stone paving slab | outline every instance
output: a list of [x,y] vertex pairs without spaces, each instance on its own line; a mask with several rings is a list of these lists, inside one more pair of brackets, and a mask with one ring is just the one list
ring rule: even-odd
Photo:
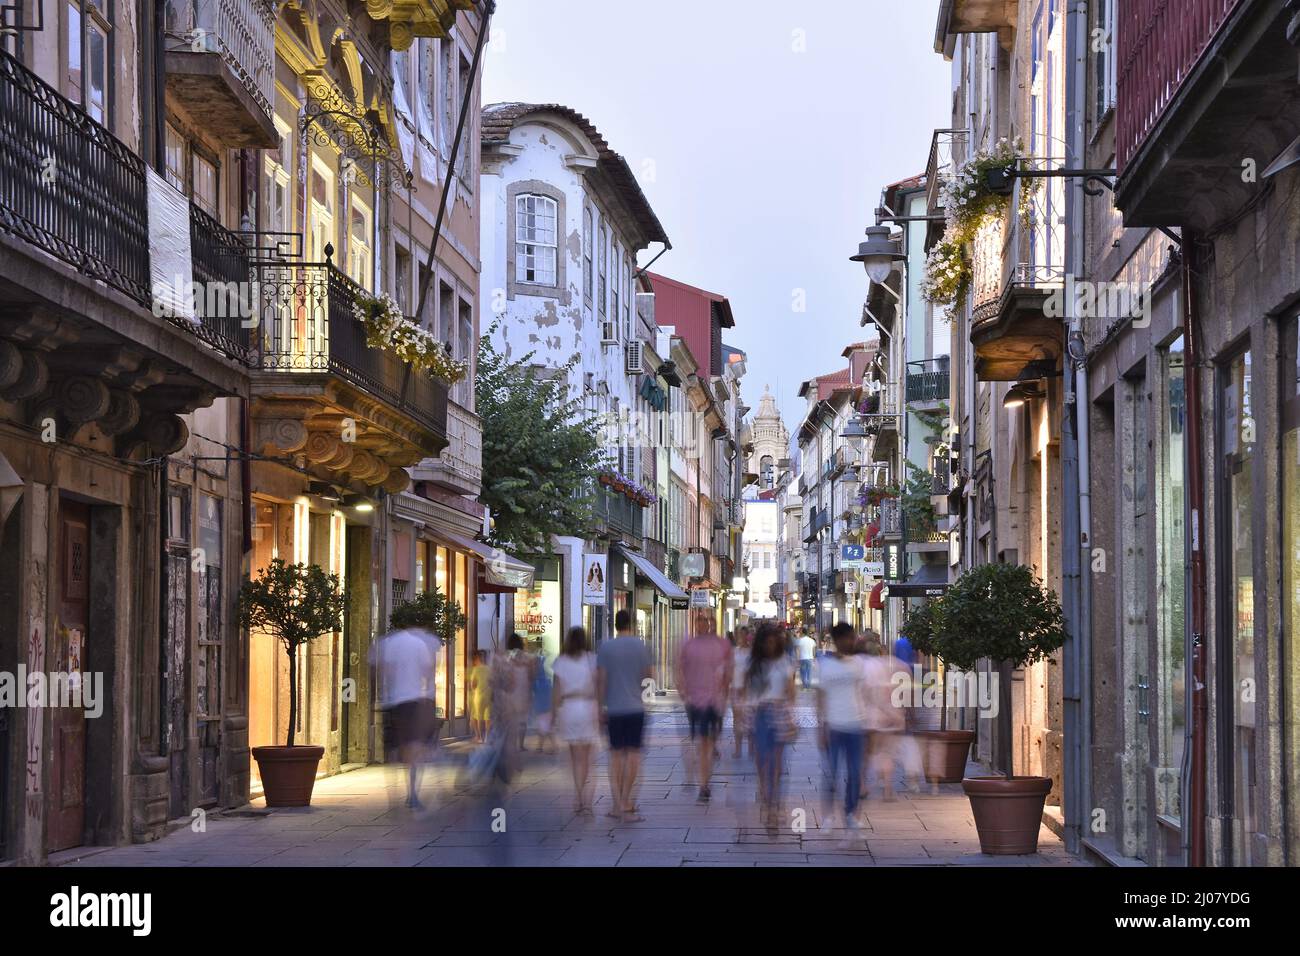
[[[896,778],[897,799],[885,802],[874,787],[864,804],[862,828],[828,825],[828,780],[822,758],[807,730],[784,758],[782,827],[769,829],[759,817],[753,757],[733,757],[729,716],[707,804],[697,803],[697,788],[686,785],[686,723],[679,705],[670,696],[652,706],[646,755],[637,800],[645,822],[626,824],[604,815],[610,804],[607,759],[603,752],[593,768],[595,795],[593,816],[575,816],[567,755],[523,754],[521,773],[508,793],[460,788],[466,746],[442,748],[422,777],[422,812],[405,808],[405,773],[391,767],[371,766],[317,781],[312,807],[275,810],[254,816],[209,814],[206,831],[197,833],[185,825],[157,842],[69,856],[68,866],[495,866],[675,867],[690,866],[1055,866],[1084,864],[1065,853],[1058,838],[1044,827],[1037,856],[1001,858],[981,855],[968,802],[957,784],[909,790]],[[816,726],[811,707],[800,706],[796,718],[801,727]]]

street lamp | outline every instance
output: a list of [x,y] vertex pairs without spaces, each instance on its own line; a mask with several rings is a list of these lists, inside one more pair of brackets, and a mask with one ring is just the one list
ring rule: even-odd
[[885,226],[872,226],[865,229],[866,241],[859,244],[857,255],[851,256],[851,261],[861,262],[871,280],[882,285],[888,278],[896,262],[902,261],[905,257],[900,251],[900,243],[890,237],[890,228]]
[[1017,382],[1008,391],[1003,401],[1004,408],[1009,409],[1023,406],[1030,399],[1042,397],[1044,393],[1032,384],[1024,382]]

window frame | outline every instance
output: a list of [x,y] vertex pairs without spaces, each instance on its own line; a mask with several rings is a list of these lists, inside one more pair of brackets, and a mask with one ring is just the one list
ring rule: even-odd
[[[514,196],[514,256],[516,281],[522,284],[552,288],[557,284],[559,265],[559,241],[560,229],[558,204],[554,198],[534,192],[521,192]],[[526,265],[521,266],[521,255],[525,256],[524,263],[530,254],[533,261],[532,271],[535,275],[540,271],[537,266],[538,250],[550,252],[549,271],[542,273],[549,275],[549,282],[539,278],[525,278],[522,273],[528,269]],[[546,218],[542,212],[548,206],[552,224],[550,242],[538,238],[538,218]],[[521,215],[531,220],[530,228],[532,235],[528,238],[521,237]],[[533,202],[533,209],[525,211],[529,200]]]
[[[109,6],[110,0],[65,0],[59,42],[63,71],[63,93],[70,101],[103,127],[110,130],[112,117],[114,44],[113,11]],[[103,102],[99,110],[100,116],[95,116],[94,105],[88,102],[89,75],[89,39],[93,28],[97,28],[104,38],[103,63]],[[73,25],[70,14],[75,9],[77,16],[77,40],[78,44],[77,85],[73,85],[70,41]]]

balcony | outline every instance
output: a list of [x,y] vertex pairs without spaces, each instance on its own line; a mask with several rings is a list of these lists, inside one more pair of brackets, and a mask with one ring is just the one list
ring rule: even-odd
[[[1064,327],[1062,320],[1043,314],[1046,301],[1054,292],[1059,294],[1064,282],[1062,228],[1047,226],[1042,221],[1054,218],[1049,209],[1027,224],[1014,212],[1002,220],[995,219],[985,224],[975,238],[974,249],[970,339],[975,351],[975,372],[980,379],[988,381],[1015,381],[1029,362],[1058,359],[1063,347]],[[1010,209],[1018,209],[1018,196],[1011,197]],[[1028,180],[1017,180],[1017,191]]]
[[611,537],[620,538],[638,539],[642,536],[643,516],[644,509],[627,497],[602,486],[596,486],[594,515],[597,522],[605,527]]
[[[959,158],[967,152],[969,138],[969,129],[940,129],[934,131],[926,171],[927,201],[927,215],[943,214],[942,189],[944,183],[955,175]],[[930,224],[934,239],[943,232],[943,222],[935,222]]]
[[994,32],[998,34],[999,42],[1004,49],[1010,49],[1017,20],[1017,11],[1019,0],[940,0],[935,39],[935,52],[945,53],[950,39],[955,34]]
[[[165,271],[155,255],[167,255],[179,272],[194,272],[202,283],[220,275],[247,282],[232,235],[216,224],[190,218],[190,239],[197,233],[193,262],[186,246],[185,205],[180,197],[148,173],[142,158],[8,54],[0,52],[0,303],[0,398],[25,405],[17,415],[32,422],[55,418],[62,436],[92,424],[108,440],[107,451],[119,457],[158,457],[182,448],[189,434],[179,415],[210,404],[215,396],[244,394],[246,375],[233,360],[247,360],[247,334],[239,316],[223,321],[201,303],[197,316],[166,321],[155,307],[155,275]],[[157,191],[170,201],[176,221],[169,222],[166,240],[159,224],[149,222],[149,196]]]
[[365,0],[366,12],[373,20],[389,20],[389,35],[392,48],[399,52],[409,49],[414,37],[446,38],[454,25],[458,11],[475,9],[475,0]]
[[898,539],[902,537],[902,514],[900,501],[896,498],[886,498],[881,501],[880,508],[879,537],[884,538]]
[[933,359],[908,362],[909,371],[906,380],[906,398],[909,405],[936,406],[949,400],[949,356],[943,356]]
[[165,11],[165,52],[166,86],[169,101],[183,108],[195,125],[213,134],[224,145],[235,148],[273,148],[280,142],[274,122],[275,5],[269,0],[167,0]]
[[256,449],[272,457],[299,456],[315,477],[362,491],[377,486],[392,494],[404,490],[410,481],[404,468],[440,454],[448,444],[448,386],[428,373],[417,372],[391,352],[366,346],[363,325],[353,316],[352,305],[365,292],[328,260],[322,264],[263,260],[254,266],[260,293],[259,369],[252,374],[253,416],[256,421]]
[[410,471],[414,482],[429,482],[456,494],[476,497],[481,493],[482,470],[482,426],[479,417],[454,401],[449,401],[447,407],[447,446],[437,458],[426,459]]
[[1300,89],[1296,83],[1296,51],[1287,34],[1295,7],[1280,0],[1182,0],[1178,4],[1150,0],[1130,0],[1120,5],[1117,44],[1116,154],[1119,172],[1115,200],[1127,226],[1187,226],[1201,229],[1232,214],[1259,192],[1259,182],[1243,183],[1241,163],[1222,161],[1224,144],[1230,144],[1234,156],[1255,158],[1261,172],[1290,143],[1300,125]]

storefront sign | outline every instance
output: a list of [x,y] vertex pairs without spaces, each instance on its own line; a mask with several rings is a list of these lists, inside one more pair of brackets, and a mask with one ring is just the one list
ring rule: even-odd
[[583,604],[595,606],[605,606],[607,602],[606,580],[608,571],[608,555],[604,554],[583,554],[582,593]]
[[714,606],[713,595],[711,591],[704,589],[697,589],[690,591],[690,607],[695,609],[702,608],[710,608]]
[[841,558],[840,567],[847,570],[861,569],[865,562],[865,547],[860,544],[847,544],[841,546]]
[[899,579],[901,575],[901,550],[899,544],[885,544],[885,556],[884,564],[885,576],[888,580],[895,581]]
[[846,596],[856,595],[858,588],[857,582],[849,580],[844,582],[844,592]]
[[690,552],[680,555],[680,573],[685,577],[703,577],[705,573],[706,556],[701,552]]
[[884,573],[884,561],[876,561],[874,562],[865,562],[862,569],[866,575],[878,577],[883,577]]

